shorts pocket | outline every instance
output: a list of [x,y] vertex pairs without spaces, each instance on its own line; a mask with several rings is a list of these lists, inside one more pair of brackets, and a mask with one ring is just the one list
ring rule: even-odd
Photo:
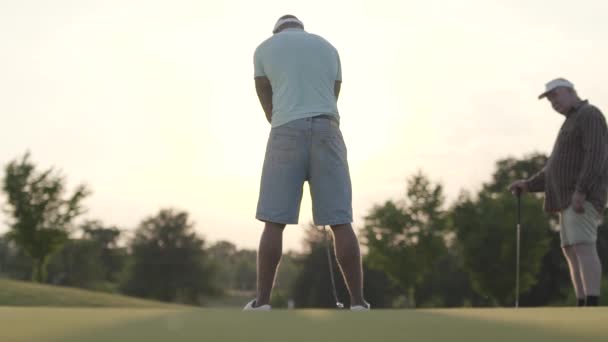
[[335,136],[330,136],[323,139],[324,145],[326,145],[327,150],[327,154],[332,164],[341,165],[347,165],[347,149],[343,139],[341,135],[337,135]]
[[270,151],[269,150],[270,157],[273,163],[283,164],[288,163],[294,161],[297,153],[297,141],[296,137],[292,136],[276,134],[271,136]]

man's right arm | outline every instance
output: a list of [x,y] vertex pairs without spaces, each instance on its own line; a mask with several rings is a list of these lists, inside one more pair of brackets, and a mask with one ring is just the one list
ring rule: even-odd
[[514,194],[521,194],[529,192],[545,192],[545,169],[544,169],[537,173],[528,179],[523,179],[517,180],[510,184],[508,188]]
[[545,190],[545,169],[543,168],[542,170],[531,177],[527,180],[526,181],[527,192],[544,192]]
[[267,77],[261,76],[263,77],[255,77],[255,86],[258,97],[265,114],[267,121],[271,124],[273,107],[272,100],[273,95],[271,83]]
[[269,79],[267,76],[262,59],[263,53],[261,52],[262,46],[261,44],[255,51],[253,60],[254,64],[254,75],[256,92],[268,122],[271,124],[273,107],[272,102],[272,95],[273,97],[272,87]]

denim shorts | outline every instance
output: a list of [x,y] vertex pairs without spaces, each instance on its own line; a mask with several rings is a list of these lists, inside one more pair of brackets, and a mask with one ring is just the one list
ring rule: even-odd
[[272,129],[268,140],[262,174],[256,217],[260,221],[287,224],[298,224],[304,182],[308,181],[312,200],[313,220],[315,225],[338,225],[352,222],[352,193],[347,156],[347,150],[337,120],[330,116],[323,115],[295,120]]

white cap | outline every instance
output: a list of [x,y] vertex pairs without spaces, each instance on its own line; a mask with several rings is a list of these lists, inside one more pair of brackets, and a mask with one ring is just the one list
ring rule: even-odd
[[565,87],[569,88],[574,89],[574,84],[567,80],[563,78],[558,78],[546,83],[545,87],[545,91],[541,94],[540,94],[538,98],[541,99],[547,96],[548,93],[557,88],[561,87]]
[[277,21],[273,29],[273,34],[277,33],[278,29],[283,25],[287,23],[293,23],[298,24],[303,27],[304,27],[303,23],[298,19],[294,17],[287,17],[289,18],[280,19]]

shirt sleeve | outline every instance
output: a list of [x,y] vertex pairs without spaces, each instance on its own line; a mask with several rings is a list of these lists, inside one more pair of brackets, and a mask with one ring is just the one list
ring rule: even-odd
[[255,50],[254,57],[254,78],[257,77],[265,77],[267,76],[264,70],[263,64],[262,62],[260,49],[259,47]]
[[604,164],[607,160],[608,148],[608,140],[606,122],[602,112],[592,107],[582,114],[578,122],[581,132],[581,138],[583,153],[583,162],[576,186],[576,190],[585,194],[589,193],[596,182],[602,175],[599,173],[603,171]]
[[531,177],[526,181],[526,184],[529,192],[544,192],[545,190],[545,170],[543,167],[543,170],[542,170]]

